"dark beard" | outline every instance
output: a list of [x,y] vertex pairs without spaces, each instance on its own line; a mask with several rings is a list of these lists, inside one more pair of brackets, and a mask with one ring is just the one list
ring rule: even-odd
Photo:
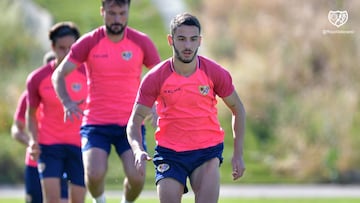
[[[116,35],[120,35],[124,32],[126,25],[116,24],[112,24],[112,25],[108,26],[110,25],[106,25],[106,29],[109,34]],[[113,25],[116,25],[121,26],[121,29],[116,31],[117,30],[114,30],[110,27]]]
[[198,49],[196,49],[192,58],[187,60],[182,58],[181,57],[179,50],[175,48],[177,47],[174,46],[173,47],[175,51],[175,57],[179,60],[184,63],[191,63],[193,61],[197,54]]

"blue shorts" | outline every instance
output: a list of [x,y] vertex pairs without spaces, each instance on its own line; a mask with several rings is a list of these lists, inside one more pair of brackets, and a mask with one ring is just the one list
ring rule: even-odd
[[42,203],[42,194],[41,185],[39,177],[39,175],[37,167],[29,166],[27,165],[25,168],[25,182],[26,202],[29,203]]
[[[81,127],[80,133],[82,137],[82,150],[85,151],[89,149],[94,147],[99,148],[105,150],[109,155],[111,151],[111,145],[114,145],[116,151],[119,156],[124,152],[131,149],[127,139],[126,126],[121,126],[113,124],[114,125],[85,125]],[[142,137],[144,149],[146,150],[145,131],[145,127],[141,126]]]
[[[42,203],[42,193],[40,180],[38,171],[37,167],[29,166],[27,165],[25,168],[25,182],[26,202],[29,203]],[[63,199],[67,199],[68,197],[68,189],[67,178],[65,174],[64,174],[61,180],[61,198]]]
[[63,178],[65,172],[68,179],[72,184],[80,186],[85,186],[84,179],[84,169],[82,157],[81,148],[73,145],[63,144],[57,144],[53,145],[40,145],[41,152],[40,157],[38,163],[38,167],[40,179],[50,177],[54,177]]
[[188,191],[186,184],[187,177],[191,177],[190,176],[194,170],[204,163],[216,157],[220,160],[220,165],[223,160],[222,153],[224,147],[222,143],[215,146],[203,149],[198,150],[194,150],[182,152],[177,152],[173,150],[159,146],[156,146],[153,161],[156,170],[155,177],[155,183],[157,184],[161,179],[168,178],[172,178],[178,181],[184,185],[184,194]]

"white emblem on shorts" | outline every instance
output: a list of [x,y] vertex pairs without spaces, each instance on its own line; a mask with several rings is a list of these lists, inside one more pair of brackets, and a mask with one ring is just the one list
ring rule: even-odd
[[85,147],[88,141],[88,138],[84,137],[81,138],[81,143],[83,149]]
[[40,174],[41,173],[46,169],[44,168],[46,167],[45,163],[38,163],[37,167]]
[[157,166],[157,171],[158,171],[162,173],[170,169],[170,166],[168,164],[164,163]]

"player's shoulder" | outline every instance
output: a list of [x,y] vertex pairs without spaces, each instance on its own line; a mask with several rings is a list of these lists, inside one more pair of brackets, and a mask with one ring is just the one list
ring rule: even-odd
[[145,33],[136,29],[132,28],[128,26],[126,28],[126,38],[135,42],[135,43],[146,44],[151,42],[151,40],[149,36]]
[[82,36],[77,42],[78,43],[88,42],[92,42],[101,40],[101,39],[106,37],[106,30],[105,26],[100,26],[88,32],[83,35]]
[[144,37],[145,36],[146,38],[147,34],[137,29],[127,26],[126,28],[126,32],[128,36],[132,36],[132,35]]
[[52,74],[53,70],[54,70],[53,65],[54,67],[53,61],[49,63],[39,67],[31,72],[28,76],[28,80],[32,80],[36,79],[36,80],[40,78],[45,77]]
[[162,61],[156,65],[151,69],[148,71],[144,77],[145,78],[148,80],[154,80],[159,82],[166,78],[170,75],[171,75],[172,71],[170,63],[170,59]]
[[148,73],[151,74],[163,74],[164,72],[171,71],[171,58],[164,60],[155,65],[152,69],[150,69]]
[[217,67],[221,67],[221,65],[213,59],[210,58],[205,56],[199,55],[198,54],[198,59],[200,63],[200,65],[205,65]]
[[206,71],[223,71],[227,72],[228,70],[223,66],[219,63],[213,59],[209,58],[205,56],[198,56],[198,58],[200,65],[200,69],[202,69]]

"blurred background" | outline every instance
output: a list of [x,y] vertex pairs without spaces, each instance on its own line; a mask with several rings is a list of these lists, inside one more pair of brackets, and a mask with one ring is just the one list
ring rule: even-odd
[[[205,0],[179,0],[165,1],[133,0],[130,9],[129,25],[146,33],[153,39],[163,60],[171,56],[171,48],[167,45],[166,36],[169,29],[165,11],[188,11],[198,16],[202,24],[203,43],[199,53],[213,58],[229,70],[233,76],[234,83],[247,111],[247,124],[244,155],[247,169],[244,177],[236,183],[231,180],[231,168],[232,140],[230,120],[231,114],[219,100],[219,117],[226,134],[224,162],[221,168],[221,181],[228,184],[267,183],[330,183],[353,184],[360,183],[360,35],[360,1],[354,0],[274,0],[270,1],[256,0],[229,0],[225,1]],[[0,134],[1,138],[0,159],[0,184],[22,184],[24,163],[25,148],[10,137],[10,128],[17,101],[25,86],[25,79],[30,72],[41,65],[43,55],[50,47],[47,33],[50,26],[59,21],[72,21],[76,23],[83,34],[103,24],[100,14],[100,0],[95,1],[81,0],[77,1],[67,0],[58,1],[38,0],[1,0],[0,5],[0,96]],[[109,187],[119,187],[123,176],[119,159],[111,154],[107,182]],[[329,11],[347,11],[347,19],[338,19],[345,24],[338,27],[332,24],[328,18]],[[150,153],[152,153],[154,144],[152,129],[148,123],[147,138]],[[147,180],[148,188],[153,186],[153,168],[150,162],[148,169]]]

